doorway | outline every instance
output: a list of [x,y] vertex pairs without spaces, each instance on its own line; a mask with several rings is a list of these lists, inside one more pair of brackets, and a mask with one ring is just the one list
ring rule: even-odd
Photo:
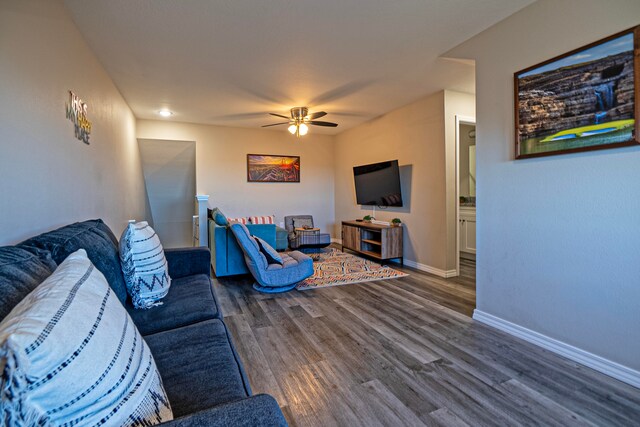
[[456,269],[458,275],[475,276],[476,246],[476,131],[475,118],[456,116],[456,169],[457,173],[456,184],[456,216],[458,223],[456,238]]
[[196,171],[195,152],[196,146],[194,141],[157,140],[153,139],[138,139],[150,215],[149,221],[156,232],[165,248],[193,246],[193,239],[192,220],[194,213],[194,197],[196,193]]

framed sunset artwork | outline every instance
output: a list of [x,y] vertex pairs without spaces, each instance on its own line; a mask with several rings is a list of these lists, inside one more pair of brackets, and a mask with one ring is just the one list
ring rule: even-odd
[[274,155],[252,154],[247,154],[247,176],[248,182],[292,182],[296,183],[300,182],[300,156],[294,156]]

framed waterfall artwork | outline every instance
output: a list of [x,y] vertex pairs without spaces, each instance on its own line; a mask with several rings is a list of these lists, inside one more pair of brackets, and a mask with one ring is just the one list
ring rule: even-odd
[[518,72],[514,74],[515,104],[516,155],[517,159],[627,146],[640,144],[640,39],[640,25]]
[[300,156],[273,155],[253,154],[247,154],[247,178],[248,182],[291,182],[300,183]]

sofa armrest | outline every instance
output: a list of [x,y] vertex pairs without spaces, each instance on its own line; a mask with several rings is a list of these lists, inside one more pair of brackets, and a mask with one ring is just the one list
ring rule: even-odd
[[218,225],[212,220],[208,220],[209,232],[208,244],[211,254],[211,265],[216,276],[223,276],[227,275],[227,227]]
[[219,405],[212,408],[201,411],[178,418],[160,425],[168,427],[218,427],[236,426],[240,427],[245,426],[288,426],[283,414],[274,398],[265,394],[260,394],[248,398],[233,402]]
[[210,252],[208,248],[204,247],[189,247],[187,248],[165,249],[165,255],[168,264],[169,276],[174,279],[188,276],[196,274],[203,274],[210,275]]

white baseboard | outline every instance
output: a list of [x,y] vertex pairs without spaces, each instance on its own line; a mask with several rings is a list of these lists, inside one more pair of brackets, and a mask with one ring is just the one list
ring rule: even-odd
[[476,309],[473,314],[473,319],[479,322],[490,326],[534,344],[607,375],[631,385],[640,389],[640,372],[604,358],[557,340],[484,312]]
[[[457,274],[456,270],[444,270],[414,261],[412,260],[404,259],[404,265],[429,273],[445,278],[455,277]],[[393,260],[393,262],[399,263],[399,261]]]

